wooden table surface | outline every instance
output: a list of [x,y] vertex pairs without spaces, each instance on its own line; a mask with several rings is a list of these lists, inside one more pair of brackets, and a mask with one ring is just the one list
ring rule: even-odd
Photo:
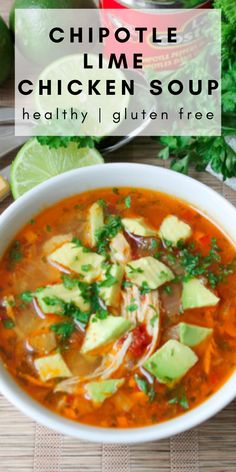
[[[236,400],[220,413],[210,420],[198,427],[200,472],[236,472]],[[35,426],[34,422],[17,411],[4,397],[0,396],[0,472],[28,472],[33,470],[33,465]],[[158,442],[135,446],[131,447],[131,467],[133,471],[138,472],[170,471],[170,452],[168,439]],[[63,453],[63,470],[74,472],[78,470],[95,472],[100,470],[98,465],[101,458],[101,445],[90,445],[68,438],[64,438]],[[143,162],[154,165],[163,165],[156,158],[158,148],[155,142],[149,138],[139,138],[120,150],[113,154],[107,161]],[[228,198],[232,203],[236,204],[236,193],[231,190],[213,177],[206,173],[197,173],[193,170],[192,175]],[[11,77],[0,89],[0,106],[14,106],[13,97],[13,81]],[[0,14],[6,18],[12,2],[8,0],[1,0],[0,7]],[[1,168],[9,164],[16,153],[12,153],[1,160]],[[12,202],[10,197],[0,205],[1,212]],[[91,469],[88,465],[88,457],[90,463]],[[190,470],[184,469],[185,472],[191,472]]]

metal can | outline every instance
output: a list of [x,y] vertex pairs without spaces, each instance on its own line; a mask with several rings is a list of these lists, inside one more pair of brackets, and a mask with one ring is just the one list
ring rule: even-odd
[[140,8],[143,9],[150,8],[154,9],[173,8],[211,8],[212,2],[211,0],[151,0],[100,0],[100,7],[103,8],[117,9],[122,8],[131,8],[136,9]]
[[[146,34],[145,41],[145,46],[142,50],[145,56],[145,67],[149,69],[158,70],[173,70],[178,68],[182,63],[196,56],[205,45],[201,38],[199,25],[189,27],[191,16],[193,17],[192,8],[200,9],[205,8],[211,8],[211,1],[197,0],[100,0],[100,8],[104,9],[104,14],[105,22],[111,31],[119,27],[128,26],[132,29],[136,25],[140,25],[148,14],[147,9],[156,10],[156,15],[160,14],[160,20],[163,31],[171,24],[171,20],[174,20],[180,32],[182,43],[178,49],[178,58],[176,52],[176,48],[171,47],[157,48],[150,40],[150,35]],[[133,42],[125,45],[126,56],[131,56],[136,47],[137,43],[134,38]],[[106,44],[105,52],[117,50],[117,46],[111,41]],[[191,29],[191,36],[189,33],[189,28]],[[112,11],[110,15],[109,10]]]

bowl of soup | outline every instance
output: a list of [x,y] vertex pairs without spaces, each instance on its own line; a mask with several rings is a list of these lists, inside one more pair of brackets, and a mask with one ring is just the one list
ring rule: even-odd
[[30,191],[10,206],[0,217],[0,327],[0,390],[17,407],[35,420],[61,433],[91,441],[132,443],[159,439],[185,431],[214,415],[234,398],[236,390],[236,242],[235,208],[214,191],[193,179],[155,166],[119,163],[75,170],[51,179]]

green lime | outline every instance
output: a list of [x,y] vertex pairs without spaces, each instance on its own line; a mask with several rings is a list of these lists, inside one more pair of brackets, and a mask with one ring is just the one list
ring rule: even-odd
[[[34,64],[41,65],[45,65],[49,62],[67,53],[67,48],[63,41],[59,48],[53,49],[48,38],[48,31],[52,26],[52,22],[57,21],[56,16],[52,16],[49,9],[69,9],[69,10],[81,7],[81,1],[83,4],[86,0],[15,0],[11,10],[9,20],[10,26],[15,35],[16,44],[22,55],[29,61]],[[27,10],[27,14],[21,14],[18,18],[17,24],[15,24],[15,11],[19,9]],[[87,0],[87,8],[92,7],[89,3],[93,0]]]
[[50,149],[49,147],[40,145],[36,139],[31,139],[21,148],[11,166],[10,177],[10,183],[13,196],[16,200],[26,192],[46,180],[59,174],[81,167],[99,164],[102,164],[104,161],[101,155],[96,149],[87,148],[82,148],[78,149],[76,143],[70,143],[67,148]]
[[[106,136],[113,133],[119,125],[113,118],[114,110],[119,113],[120,123],[124,117],[125,111],[129,104],[129,94],[122,95],[122,82],[125,78],[124,73],[119,69],[109,69],[109,65],[107,60],[103,57],[103,68],[98,68],[98,56],[92,54],[88,55],[88,61],[92,68],[88,69],[84,68],[84,59],[83,54],[77,54],[75,55],[65,56],[56,60],[47,66],[41,73],[37,81],[45,84],[48,80],[52,85],[52,91],[51,95],[41,95],[36,88],[35,95],[36,108],[43,116],[47,111],[66,110],[75,109],[83,113],[88,112],[83,124],[81,119],[81,130],[79,130],[79,123],[77,131],[80,135],[95,136]],[[77,95],[72,95],[68,90],[68,85],[71,80],[77,78],[82,84],[82,93]],[[116,85],[116,93],[108,100],[106,85],[109,80],[114,80]],[[89,96],[88,83],[94,84],[98,81],[98,88],[100,95],[93,94]],[[57,83],[59,78],[61,82],[62,92],[61,96],[57,94]],[[101,123],[99,120],[101,110]],[[70,134],[74,133],[71,128]],[[57,124],[61,125],[58,119]],[[63,126],[63,118],[61,122]]]
[[[55,0],[15,0],[10,11],[9,24],[13,32],[15,28],[15,9],[63,9],[80,8],[81,4],[81,0],[59,0],[61,1]],[[36,22],[32,25],[32,29],[37,28],[43,27],[42,21],[39,19],[44,16],[42,16],[42,12],[38,11],[37,14],[37,18],[35,15],[31,17]],[[91,6],[87,6],[87,8],[91,8]]]
[[9,30],[6,24],[2,18],[1,16],[0,18],[0,84],[4,82],[8,77],[10,73],[13,61],[13,44],[10,31]]

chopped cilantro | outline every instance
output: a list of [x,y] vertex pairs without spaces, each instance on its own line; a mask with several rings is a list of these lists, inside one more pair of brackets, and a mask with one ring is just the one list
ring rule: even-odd
[[144,271],[144,270],[138,267],[136,268],[131,265],[132,264],[127,264],[128,268],[129,266],[130,272],[131,274],[138,273],[143,273]]
[[128,288],[133,286],[133,283],[129,281],[123,281],[122,286],[124,288]]
[[148,383],[146,379],[144,379],[137,374],[135,374],[134,377],[134,379],[136,383],[140,390],[148,396],[150,401],[152,402],[155,398],[155,390],[153,386]]
[[6,329],[12,329],[15,325],[14,319],[13,321],[11,318],[8,318],[3,320],[3,324]]
[[26,303],[31,303],[33,299],[33,292],[29,291],[24,291],[26,292],[22,292],[20,295],[21,300],[25,302]]
[[110,240],[117,235],[117,234],[121,229],[122,228],[120,216],[114,215],[110,215],[107,220],[106,224],[105,224],[100,228],[96,231],[96,237],[97,245],[96,243],[98,253],[107,256],[107,247]]
[[53,331],[64,340],[70,337],[73,333],[75,329],[75,327],[73,323],[69,322],[60,322],[50,326],[50,329]]
[[78,280],[73,278],[68,275],[62,275],[61,279],[62,279],[63,284],[66,289],[71,290],[77,286],[78,284]]
[[134,303],[131,303],[131,304],[127,306],[126,310],[129,312],[133,312],[137,310],[138,309],[138,305]]
[[158,314],[157,314],[153,316],[150,321],[151,326],[154,327],[155,323],[155,322],[158,318]]
[[153,239],[151,241],[151,247],[152,249],[156,249],[158,247],[158,243],[157,240]]
[[143,281],[141,286],[139,290],[140,290],[141,295],[144,295],[150,293],[151,290],[147,282],[145,281]]
[[170,285],[166,285],[164,286],[164,290],[167,294],[171,294],[173,290],[171,286]]
[[81,265],[81,270],[84,272],[88,272],[92,269],[92,265],[90,264],[83,264],[85,265]]
[[131,208],[131,205],[132,201],[131,196],[126,196],[128,197],[125,197],[124,201],[126,208]]
[[182,408],[187,409],[189,408],[189,405],[185,389],[183,386],[184,385],[179,385],[168,394],[169,398],[168,403],[171,404],[179,404]]
[[12,244],[9,251],[9,258],[11,262],[18,262],[23,259],[23,254],[21,249],[21,245],[20,241],[16,240],[15,240]]
[[74,236],[71,241],[72,243],[79,247],[83,247],[82,243],[81,243],[80,239],[75,236]]
[[106,207],[106,203],[104,199],[99,199],[97,202],[99,206],[103,208]]

